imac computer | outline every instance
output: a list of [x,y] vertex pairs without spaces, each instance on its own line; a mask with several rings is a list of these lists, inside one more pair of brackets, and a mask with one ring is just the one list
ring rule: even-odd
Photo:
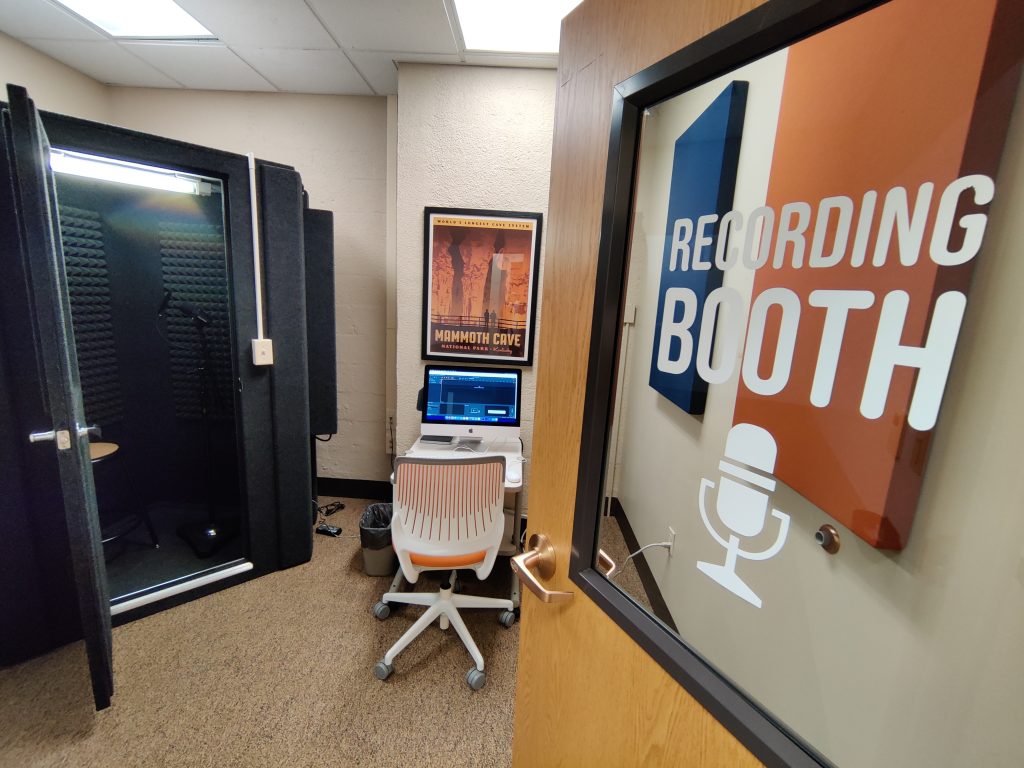
[[461,443],[484,440],[511,441],[520,437],[520,411],[522,370],[429,365],[425,368],[423,407],[421,421],[421,439],[449,442],[456,438]]

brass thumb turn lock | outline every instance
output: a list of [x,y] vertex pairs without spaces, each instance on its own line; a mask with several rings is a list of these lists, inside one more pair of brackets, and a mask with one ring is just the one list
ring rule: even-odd
[[544,603],[566,602],[572,599],[573,592],[548,590],[537,578],[548,579],[554,575],[556,566],[555,551],[548,538],[542,534],[532,534],[529,540],[527,550],[511,559],[511,567],[521,582]]

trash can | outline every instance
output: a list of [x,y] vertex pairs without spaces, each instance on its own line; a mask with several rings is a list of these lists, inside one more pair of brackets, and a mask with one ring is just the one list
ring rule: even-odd
[[360,538],[366,575],[377,576],[393,575],[397,567],[397,561],[392,545],[391,531],[392,503],[375,503],[367,506],[360,518]]

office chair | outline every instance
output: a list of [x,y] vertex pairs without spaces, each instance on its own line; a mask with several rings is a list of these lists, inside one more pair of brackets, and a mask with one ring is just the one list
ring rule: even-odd
[[503,616],[513,610],[512,600],[453,594],[457,569],[473,569],[480,581],[491,573],[503,536],[504,526],[503,510],[505,461],[504,456],[487,456],[463,459],[433,459],[397,457],[394,475],[394,511],[392,519],[392,541],[404,578],[415,584],[421,572],[431,570],[451,570],[451,577],[435,593],[391,591],[385,594],[374,612],[382,620],[390,613],[389,602],[426,606],[427,610],[373,668],[375,676],[382,681],[391,675],[395,658],[438,617],[442,630],[452,624],[476,664],[466,675],[466,683],[475,690],[482,688],[486,681],[483,657],[459,614],[459,608],[485,608],[504,609]]

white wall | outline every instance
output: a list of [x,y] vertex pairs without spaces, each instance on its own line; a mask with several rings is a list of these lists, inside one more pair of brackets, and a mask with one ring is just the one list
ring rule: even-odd
[[111,88],[111,123],[134,129],[238,153],[254,152],[257,157],[294,166],[301,175],[312,207],[334,211],[335,243],[336,333],[338,360],[339,434],[330,441],[317,443],[319,476],[384,481],[390,473],[383,424],[385,413],[386,282],[385,277],[385,203],[387,99],[380,97],[332,96],[120,88]]
[[0,84],[5,88],[0,100],[7,101],[6,84],[26,86],[39,109],[70,114],[90,120],[106,121],[109,110],[109,89],[102,84],[18,41],[0,32]]
[[0,32],[0,81],[26,86],[39,108],[239,153],[254,152],[258,157],[294,166],[302,176],[312,206],[334,211],[335,231],[336,330],[338,346],[339,436],[317,446],[319,476],[383,481],[390,474],[385,436],[386,361],[385,188],[388,150],[386,98],[107,87]]
[[[421,336],[424,207],[433,206],[540,212],[546,216],[547,209],[556,84],[554,70],[508,69],[405,64],[399,66],[397,226],[397,366],[396,428],[398,452],[406,450],[418,436],[420,414],[415,410],[416,394],[422,385]],[[534,349],[534,366],[523,370],[522,434],[527,457],[530,453],[535,394],[535,371],[540,362]],[[543,306],[537,307],[538,330],[543,316]]]

